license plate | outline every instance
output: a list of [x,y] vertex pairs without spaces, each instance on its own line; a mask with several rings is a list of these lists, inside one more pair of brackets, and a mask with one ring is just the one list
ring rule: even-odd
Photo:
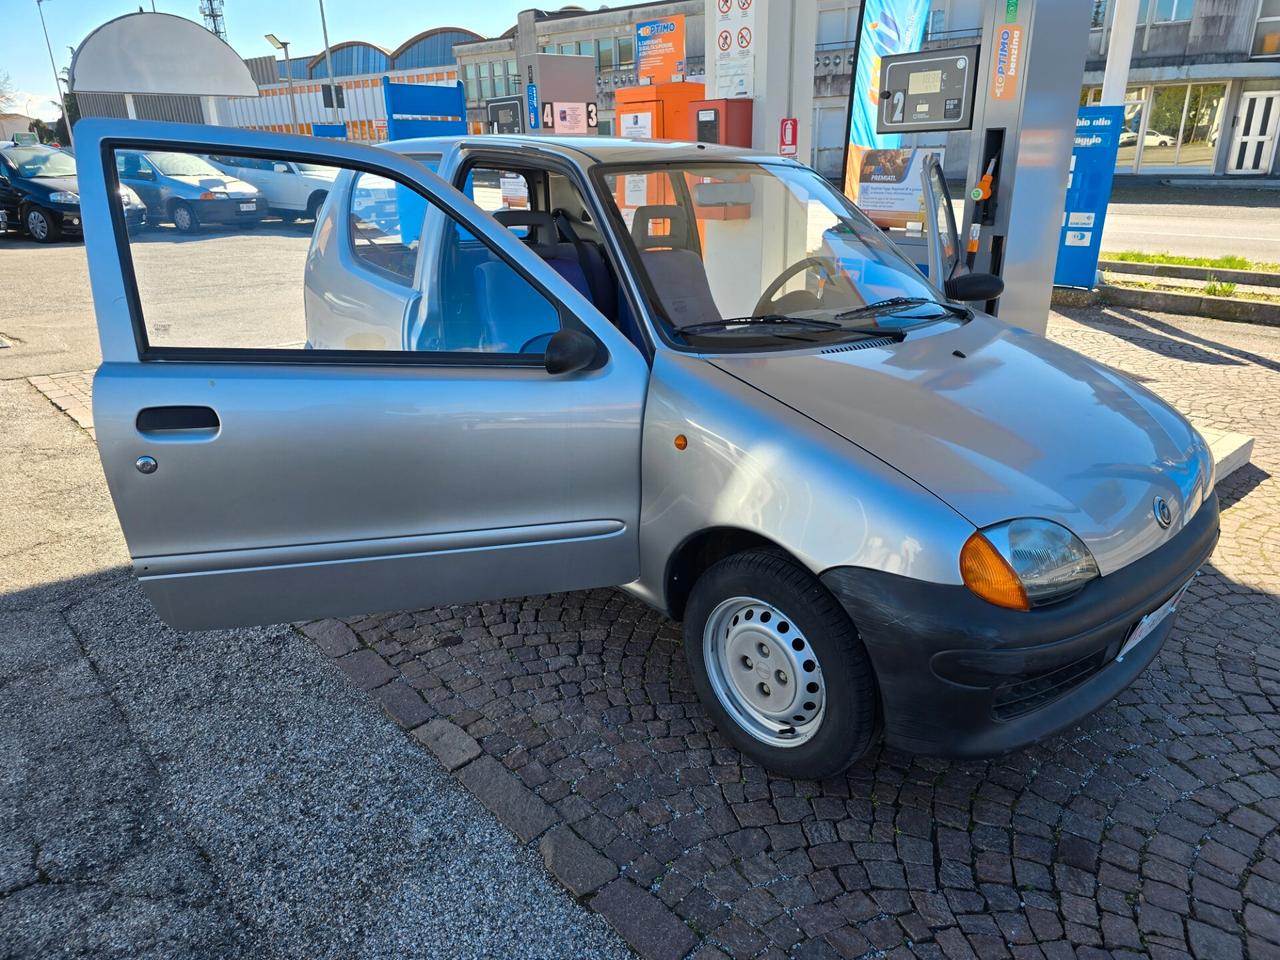
[[252,202],[243,202],[239,204],[239,210],[242,212],[253,212],[256,208],[256,204]]
[[1135,626],[1115,659],[1119,661],[1155,630],[1164,620],[1175,612],[1179,602],[1192,582],[1190,579],[1168,600],[1158,608],[1145,616]]

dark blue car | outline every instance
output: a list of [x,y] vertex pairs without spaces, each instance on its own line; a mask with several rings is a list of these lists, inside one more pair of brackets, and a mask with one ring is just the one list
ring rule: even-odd
[[[38,242],[54,242],[65,236],[82,236],[80,201],[74,156],[66,150],[42,145],[14,145],[0,148],[0,232],[25,232]],[[135,192],[125,186],[120,192],[129,228],[141,227],[146,221],[146,209]]]

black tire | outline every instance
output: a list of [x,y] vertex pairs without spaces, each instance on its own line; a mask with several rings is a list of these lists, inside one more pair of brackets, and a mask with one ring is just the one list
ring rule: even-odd
[[[725,738],[743,753],[774,773],[797,778],[818,779],[838,774],[863,757],[880,733],[880,705],[872,663],[852,621],[833,596],[813,575],[783,555],[761,552],[745,552],[723,559],[704,572],[694,586],[687,605],[684,626],[685,648],[694,688]],[[704,632],[709,618],[721,603],[739,597],[756,598],[786,614],[821,665],[821,680],[825,687],[823,712],[816,728],[802,744],[779,746],[761,741],[740,724],[721,702],[713,688],[704,655]]]
[[186,234],[192,234],[198,232],[201,228],[200,222],[194,210],[184,201],[178,200],[172,206],[170,212],[170,218],[179,232]]
[[316,191],[308,199],[306,214],[306,218],[313,220],[317,219],[319,211],[327,196],[327,191]]
[[23,227],[31,238],[42,243],[54,243],[61,239],[61,224],[59,218],[44,208],[34,205],[29,205],[23,212]]

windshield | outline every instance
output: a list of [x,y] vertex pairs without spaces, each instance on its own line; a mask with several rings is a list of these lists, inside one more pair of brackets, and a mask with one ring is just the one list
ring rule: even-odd
[[3,152],[6,159],[16,167],[20,176],[27,178],[56,177],[73,177],[77,174],[74,157],[63,150],[41,147],[17,147],[7,149]]
[[147,159],[165,176],[213,176],[223,178],[224,174],[205,160],[197,156],[189,154],[160,152],[147,154]]
[[899,334],[910,327],[962,314],[963,309],[949,304],[866,217],[854,210],[829,183],[807,168],[787,165],[711,162],[624,169],[605,167],[602,181],[629,238],[658,316],[675,342],[699,347],[796,346],[796,341],[824,342],[883,333]]

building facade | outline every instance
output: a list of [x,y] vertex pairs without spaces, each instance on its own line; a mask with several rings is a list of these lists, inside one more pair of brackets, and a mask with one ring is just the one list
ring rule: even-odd
[[516,25],[497,38],[457,43],[453,49],[466,91],[469,123],[475,132],[487,131],[486,103],[492,99],[522,94],[525,88],[516,63],[537,53],[591,57],[595,64],[599,135],[614,133],[614,90],[638,84],[635,44],[636,23],[651,19],[683,14],[685,21],[686,78],[696,82],[704,75],[704,0],[659,0],[655,2],[605,8],[589,11],[574,6],[553,12],[531,9],[520,12]]

